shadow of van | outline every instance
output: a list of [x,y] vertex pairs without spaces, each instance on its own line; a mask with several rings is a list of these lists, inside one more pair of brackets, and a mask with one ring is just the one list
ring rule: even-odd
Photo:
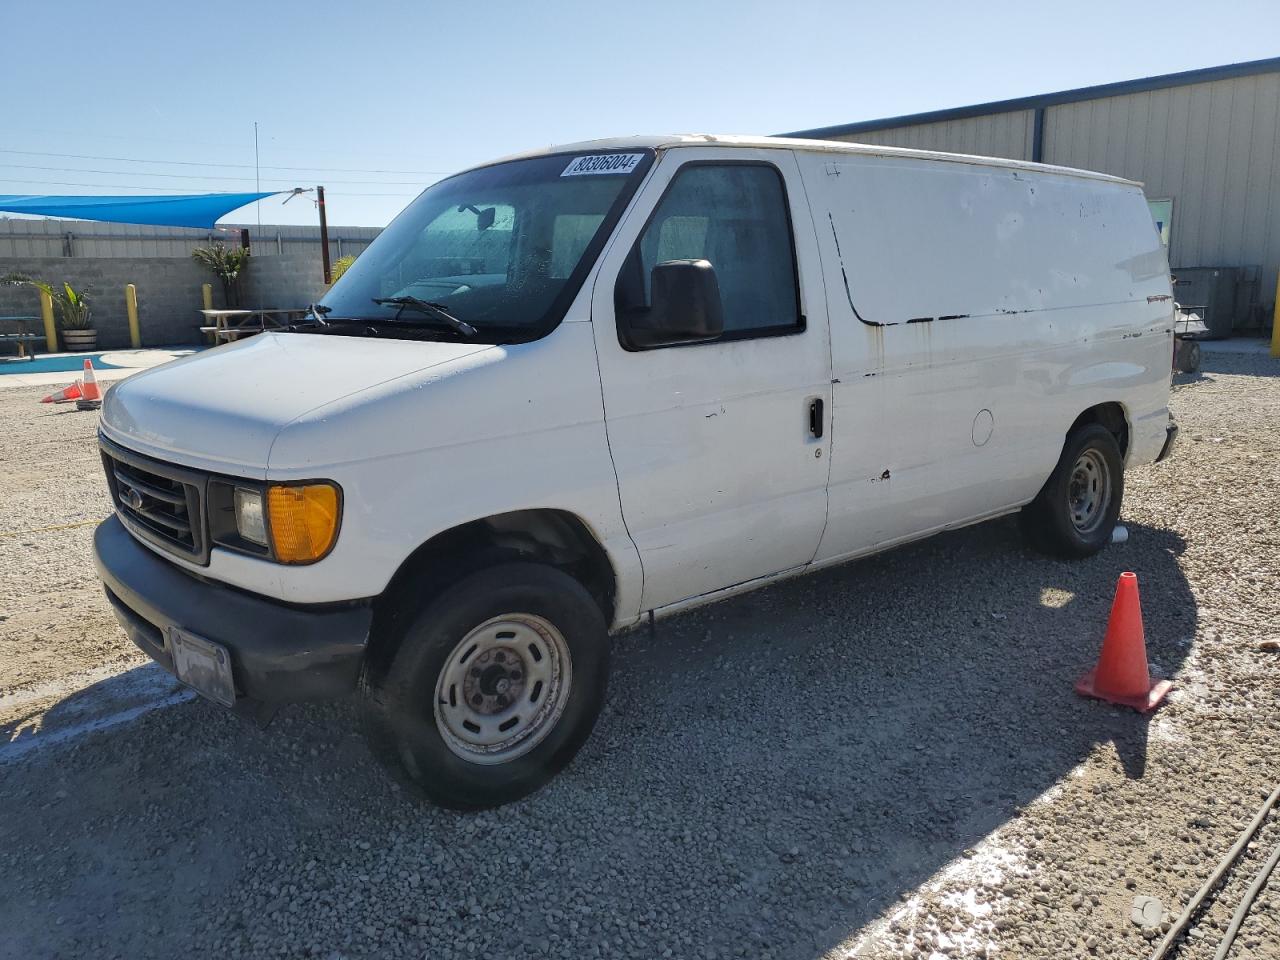
[[[81,843],[107,861],[114,847],[139,873],[88,876],[65,890],[70,904],[110,884],[131,944],[155,917],[176,948],[190,936],[191,911],[215,902],[203,935],[235,940],[278,930],[241,877],[254,857],[285,864],[303,912],[316,903],[345,903],[344,924],[393,924],[422,953],[465,926],[493,956],[532,955],[551,929],[573,955],[585,955],[623,923],[649,954],[765,956],[812,959],[847,939],[1052,787],[1103,744],[1130,778],[1145,773],[1147,718],[1075,697],[1071,684],[1095,660],[1119,572],[1133,568],[1140,578],[1151,660],[1165,673],[1179,669],[1195,630],[1197,608],[1176,561],[1184,543],[1172,532],[1130,524],[1131,539],[1083,562],[1063,563],[1025,551],[1010,520],[1001,520],[778,585],[634,632],[616,641],[612,686],[598,729],[572,766],[534,797],[495,812],[466,817],[419,805],[394,790],[362,749],[350,703],[288,709],[265,734],[201,702],[163,713],[164,737],[151,734],[113,794],[92,786],[103,772],[74,758],[57,775],[86,797],[80,820],[117,823],[110,838],[86,834]],[[190,834],[180,823],[200,823],[192,857],[207,855],[206,888],[157,901],[154,891]],[[592,913],[549,926],[543,907],[551,900],[568,911],[590,902]],[[518,856],[512,873],[481,867],[507,848]],[[552,891],[531,908],[513,899],[513,887]],[[395,878],[403,867],[425,879],[408,894]],[[130,824],[150,836],[143,852],[130,839]],[[468,915],[474,903],[487,904],[485,916]]]
[[72,676],[66,680],[66,689],[73,691],[61,696],[57,682],[4,698],[0,703],[5,709],[0,718],[0,763],[10,762],[40,748],[51,747],[128,722],[148,712],[192,699],[195,695],[155,663],[148,662],[113,674],[110,667],[102,669],[103,678],[84,685],[84,676]]
[[[1131,539],[1081,563],[1057,562],[1022,549],[1010,519],[958,532],[759,592],[664,625],[620,654],[602,747],[590,751],[578,767],[609,764],[612,794],[656,794],[692,834],[731,821],[735,862],[755,864],[750,895],[737,900],[748,928],[770,913],[770,892],[780,884],[803,882],[811,916],[794,926],[791,956],[815,956],[861,929],[904,891],[912,890],[1052,787],[1102,744],[1109,744],[1128,778],[1145,775],[1148,717],[1078,698],[1071,685],[1096,659],[1120,571],[1139,572],[1152,672],[1171,675],[1181,666],[1195,632],[1196,603],[1176,561],[1185,544],[1175,533],[1130,523]],[[634,744],[639,741],[667,756],[656,765]],[[828,930],[825,940],[804,945],[804,930]],[[612,849],[606,857],[622,873],[626,851]],[[705,844],[701,855],[717,857],[716,844]]]

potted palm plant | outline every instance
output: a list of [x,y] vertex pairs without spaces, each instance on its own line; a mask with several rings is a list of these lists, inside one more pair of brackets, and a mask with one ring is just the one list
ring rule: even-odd
[[57,290],[49,284],[39,281],[32,281],[33,285],[45,292],[52,298],[61,329],[63,342],[70,351],[88,351],[96,348],[97,332],[93,325],[92,314],[87,290],[76,291],[69,283],[64,282],[61,291]]

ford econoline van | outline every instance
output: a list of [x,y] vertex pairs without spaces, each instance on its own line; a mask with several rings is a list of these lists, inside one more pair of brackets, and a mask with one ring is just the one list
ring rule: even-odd
[[394,774],[437,803],[464,809],[497,804],[528,794],[565,765],[588,737],[605,693],[611,631],[943,531],[1017,511],[1033,543],[1064,556],[1085,557],[1108,544],[1121,507],[1125,469],[1163,458],[1175,433],[1168,410],[1174,312],[1167,261],[1139,184],[1094,173],[1011,161],[890,148],[771,138],[672,136],[607,140],[542,151],[478,166],[429,186],[372,244],[301,322],[135,375],[106,392],[99,444],[116,512],[95,533],[96,564],[120,623],[140,648],[203,695],[226,706],[267,715],[277,703],[357,694],[372,749]]

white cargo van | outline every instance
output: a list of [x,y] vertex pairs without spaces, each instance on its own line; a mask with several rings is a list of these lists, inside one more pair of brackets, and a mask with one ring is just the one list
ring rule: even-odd
[[1121,503],[1125,467],[1163,458],[1175,432],[1167,409],[1174,311],[1166,259],[1139,184],[1097,174],[1010,161],[887,148],[771,138],[680,136],[615,139],[532,153],[468,170],[429,187],[380,235],[302,323],[136,375],[106,393],[100,445],[116,511],[96,532],[96,562],[119,620],[139,647],[207,697],[239,709],[359,692],[371,746],[392,771],[439,803],[462,808],[500,803],[529,793],[567,763],[589,734],[605,694],[610,631],[934,533],[1018,511],[1035,543],[1064,555],[1087,556],[1108,543]]

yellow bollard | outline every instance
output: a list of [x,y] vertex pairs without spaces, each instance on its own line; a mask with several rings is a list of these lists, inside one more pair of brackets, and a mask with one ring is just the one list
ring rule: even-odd
[[1273,310],[1273,324],[1270,351],[1271,358],[1280,358],[1280,275],[1277,279],[1276,300]]
[[126,285],[125,290],[126,305],[132,348],[137,349],[142,347],[138,315],[136,286],[131,283]]
[[[208,311],[213,309],[213,289],[211,283],[206,283],[201,286],[203,305],[203,309]],[[216,344],[216,337],[214,331],[205,331],[205,341],[209,344]],[[210,317],[204,316],[202,325],[209,325],[213,322]]]
[[52,298],[48,292],[41,290],[40,295],[41,312],[47,344],[48,352],[58,352],[58,347],[57,333],[54,318]]

